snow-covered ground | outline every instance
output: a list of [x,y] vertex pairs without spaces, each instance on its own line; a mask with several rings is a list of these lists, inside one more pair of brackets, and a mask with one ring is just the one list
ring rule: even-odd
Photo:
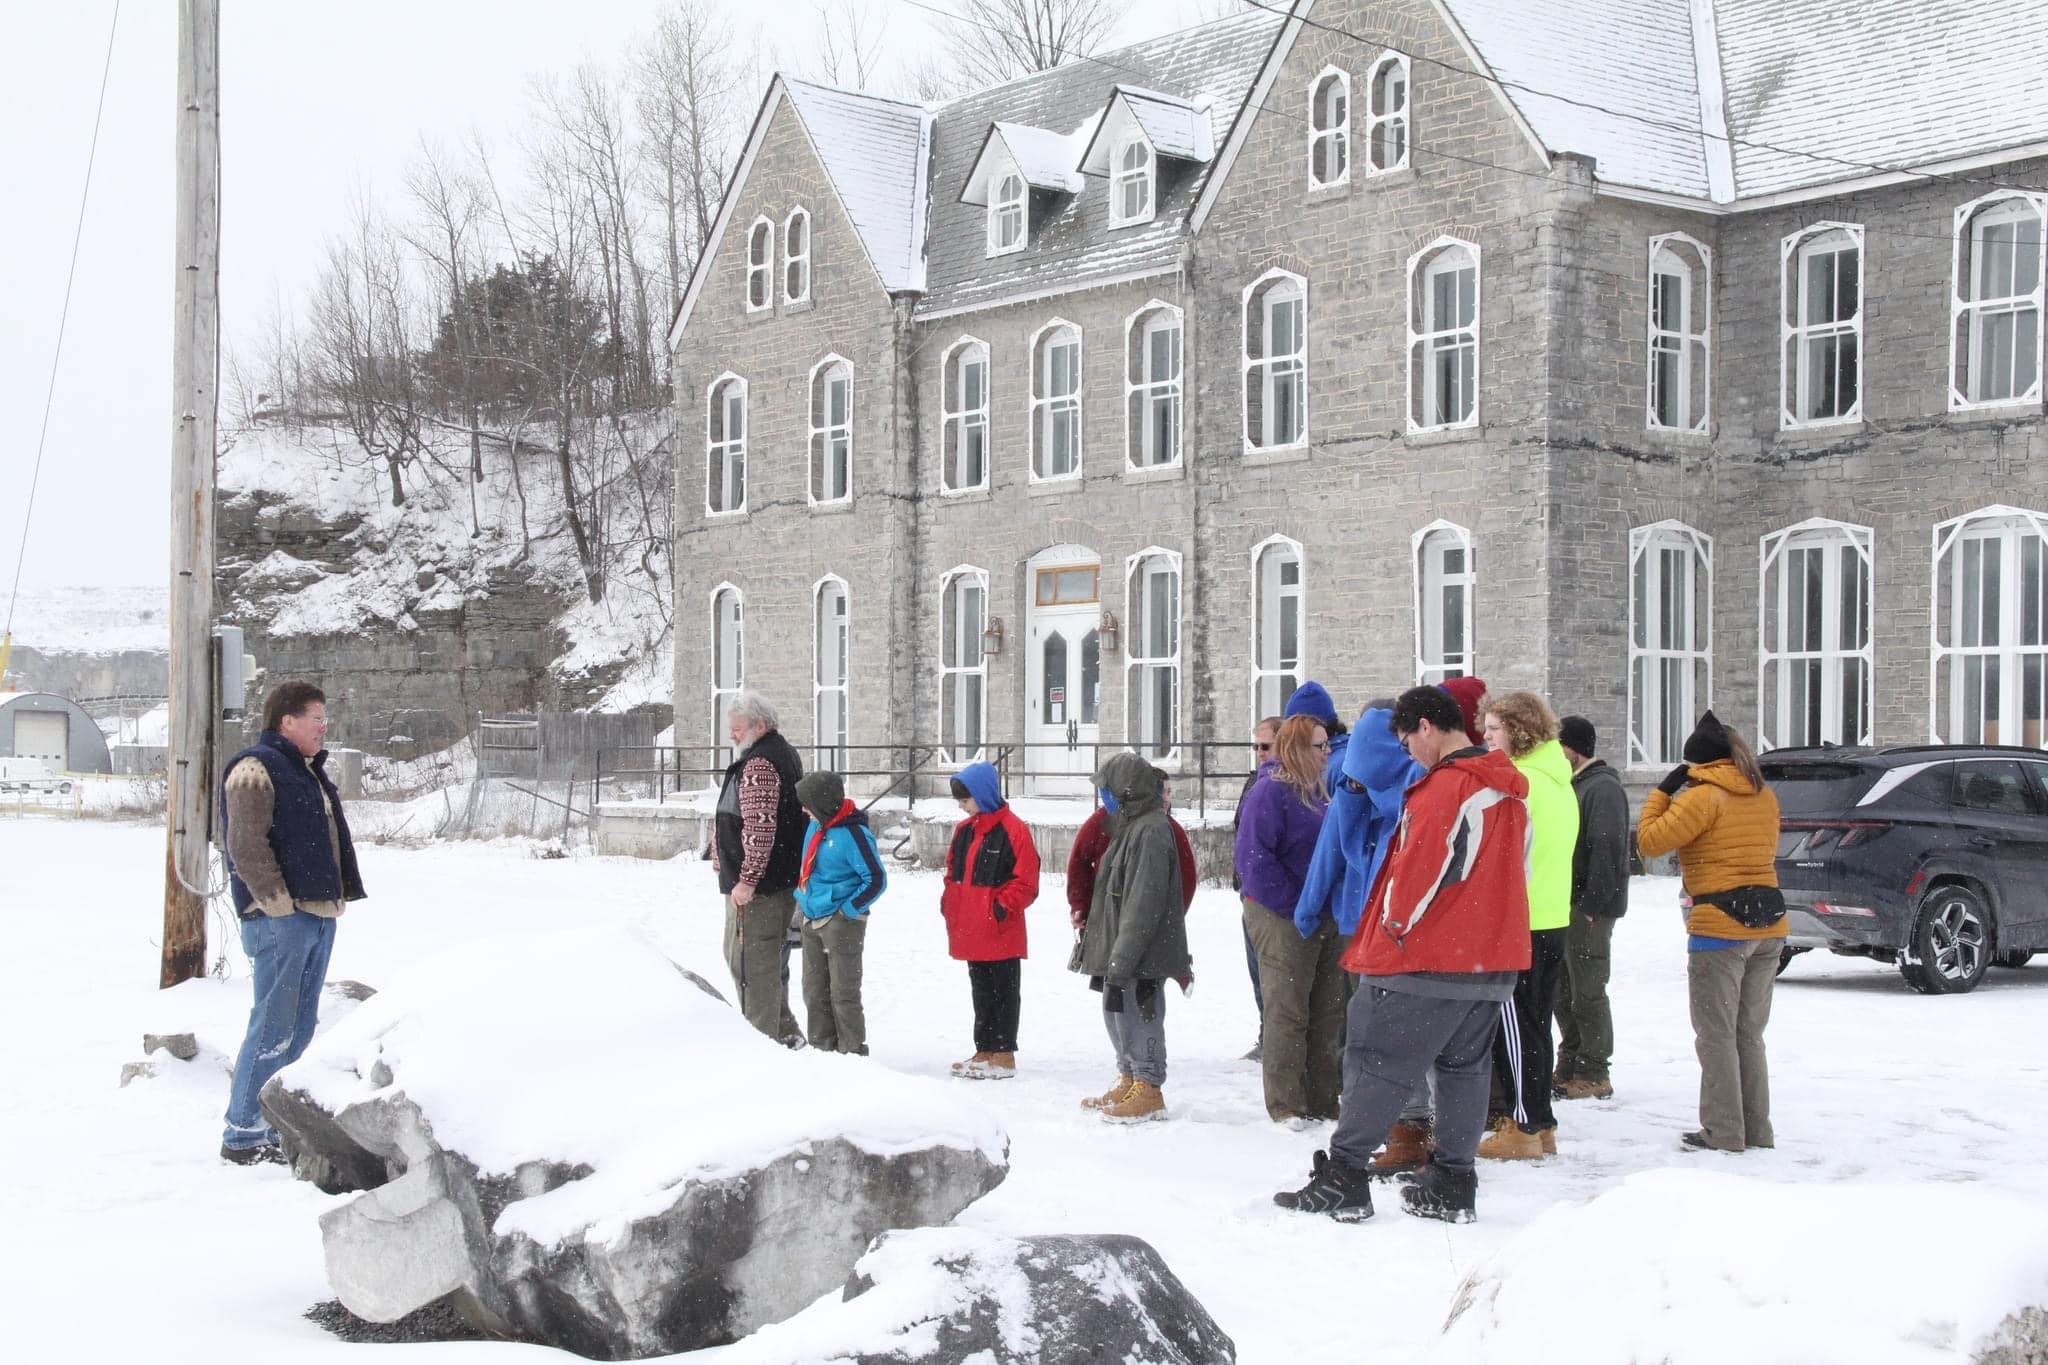
[[[1680,1152],[1675,1138],[1693,1123],[1696,1082],[1671,881],[1642,879],[1616,936],[1617,1099],[1563,1106],[1559,1157],[1539,1164],[1483,1168],[1479,1224],[1453,1229],[1387,1209],[1363,1227],[1279,1213],[1269,1193],[1299,1183],[1327,1130],[1287,1131],[1264,1120],[1256,1067],[1238,1060],[1255,1031],[1233,896],[1205,887],[1190,918],[1198,987],[1170,1004],[1172,1122],[1120,1131],[1075,1108],[1110,1078],[1096,998],[1063,969],[1069,940],[1060,879],[1049,876],[1032,918],[1017,1081],[969,1085],[1010,1131],[1012,1175],[960,1221],[1004,1233],[1118,1230],[1150,1240],[1238,1343],[1242,1361],[1422,1360],[1958,1361],[2009,1307],[2048,1303],[2048,1168],[2038,1159],[2048,1114],[2048,1062],[2041,1045],[2048,967],[1996,972],[1972,996],[1931,999],[1909,994],[1890,968],[1812,954],[1781,980],[1770,1030],[1778,1149],[1735,1157]],[[0,1281],[11,1358],[295,1361],[351,1351],[300,1316],[327,1297],[316,1216],[334,1201],[274,1168],[230,1169],[214,1157],[227,1081],[221,1055],[238,1040],[248,989],[239,976],[155,991],[163,838],[160,826],[29,818],[0,819],[0,870],[14,967],[0,1001],[13,1118],[0,1137],[7,1267]],[[484,936],[499,945],[578,924],[634,926],[720,985],[718,898],[704,863],[537,857],[534,845],[505,843],[363,848],[369,899],[342,923],[331,974],[376,984],[404,962]],[[934,1078],[971,1049],[966,974],[946,958],[934,876],[900,875],[877,911],[866,951],[873,1064]],[[143,1031],[196,1030],[208,1051],[120,1088],[121,1064],[140,1058]],[[530,1347],[455,1343],[408,1349],[436,1360],[546,1358]],[[1467,1274],[1505,1268],[1507,1280],[1489,1280],[1448,1338],[1441,1331]]]
[[168,595],[164,586],[23,588],[17,598],[11,585],[0,585],[0,604],[13,603],[13,635],[18,644],[47,653],[109,654],[127,650],[168,651]]

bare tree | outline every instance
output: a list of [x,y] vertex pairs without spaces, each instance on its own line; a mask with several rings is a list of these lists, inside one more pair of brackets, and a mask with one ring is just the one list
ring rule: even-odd
[[732,56],[735,46],[731,25],[701,0],[681,0],[662,13],[650,37],[638,48],[631,74],[640,133],[644,142],[643,173],[662,227],[661,327],[665,330],[710,233],[738,139],[743,68]]
[[394,506],[405,504],[405,472],[422,452],[423,415],[417,368],[419,318],[396,236],[363,194],[359,194],[352,210],[349,235],[331,242],[312,305],[312,361],[320,388],[362,450],[385,465]]
[[465,306],[467,281],[474,277],[479,250],[475,238],[489,205],[483,186],[476,178],[450,166],[443,151],[423,142],[420,156],[409,167],[405,179],[419,219],[406,238],[435,273],[442,301],[441,314],[448,319],[457,370],[452,394],[453,405],[466,419],[469,433],[472,531],[478,530],[474,484],[484,479],[481,412],[473,374],[479,346],[472,310]]
[[886,17],[859,0],[814,0],[813,8],[817,16],[817,71],[824,82],[864,90],[869,89],[880,67],[883,53],[881,44],[886,28]]
[[954,46],[954,62],[963,78],[974,85],[991,85],[1055,66],[1092,52],[1121,16],[1115,0],[957,0],[957,16],[943,24]]

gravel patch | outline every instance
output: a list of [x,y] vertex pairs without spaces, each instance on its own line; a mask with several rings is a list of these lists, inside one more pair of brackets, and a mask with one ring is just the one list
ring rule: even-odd
[[445,1303],[429,1305],[391,1323],[373,1323],[355,1316],[338,1300],[327,1300],[315,1305],[304,1316],[344,1341],[385,1344],[486,1340],[487,1336]]

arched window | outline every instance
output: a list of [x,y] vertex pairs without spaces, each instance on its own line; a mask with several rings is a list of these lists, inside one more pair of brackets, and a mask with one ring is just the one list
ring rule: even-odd
[[1792,427],[1858,420],[1861,416],[1862,269],[1863,227],[1854,224],[1824,223],[1785,237],[1781,246],[1783,363],[1781,381],[1781,426]]
[[1872,737],[1872,532],[1869,528],[1816,518],[1762,537],[1760,544],[1760,667],[1758,738],[1761,747],[1870,744]]
[[1479,353],[1480,260],[1476,244],[1441,238],[1409,260],[1410,431],[1476,426]]
[[1248,450],[1280,449],[1304,443],[1308,439],[1306,369],[1307,347],[1306,282],[1301,276],[1274,269],[1246,289],[1243,299],[1244,411],[1245,444]]
[[848,768],[847,751],[849,728],[850,620],[848,587],[844,580],[829,575],[814,585],[813,672],[814,752],[810,766],[844,772]]
[[1416,674],[1418,684],[1439,684],[1447,678],[1472,675],[1475,671],[1473,638],[1476,568],[1472,538],[1465,528],[1439,519],[1411,537],[1414,558]]
[[1675,764],[1700,710],[1711,704],[1711,633],[1712,539],[1679,521],[1669,520],[1631,530],[1629,725],[1628,765],[1654,768]]
[[1180,308],[1155,300],[1129,317],[1126,324],[1126,430],[1127,462],[1131,468],[1148,468],[1177,464],[1181,454],[1182,365],[1183,318]]
[[742,593],[730,583],[721,583],[711,594],[711,677],[712,743],[722,762],[730,762],[733,756],[727,725],[731,702],[744,687],[744,629]]
[[749,312],[766,310],[772,303],[772,267],[774,228],[769,219],[764,217],[756,219],[748,233],[746,307]]
[[988,486],[989,384],[989,351],[985,342],[964,337],[947,352],[943,360],[942,436],[944,447],[941,471],[941,491],[947,494],[983,489]]
[[2048,258],[2044,253],[2044,221],[2048,221],[2048,194],[2005,194],[1985,197],[1956,210],[1954,285],[1952,293],[1952,360],[1949,405],[1952,410],[2015,403],[2039,403],[2042,392],[2044,275],[2048,275]]
[[1311,116],[1309,168],[1310,184],[1316,188],[1343,184],[1349,177],[1350,110],[1348,74],[1333,68],[1326,68],[1312,84],[1310,100]]
[[851,366],[838,356],[829,356],[810,371],[810,464],[809,497],[812,504],[837,503],[849,500],[852,456]]
[[706,481],[706,511],[712,515],[745,511],[747,497],[746,473],[747,381],[728,373],[712,383],[707,394],[706,429],[707,470]]
[[1111,227],[1118,227],[1149,222],[1153,218],[1155,163],[1152,147],[1142,138],[1134,136],[1119,147],[1112,161],[1111,194]]
[[1012,172],[1000,178],[988,210],[988,254],[992,256],[1021,250],[1028,241],[1028,189],[1022,175]]
[[1367,174],[1380,174],[1405,168],[1409,160],[1409,60],[1404,54],[1388,52],[1374,64],[1369,77],[1367,118],[1365,131],[1368,153]]
[[985,735],[987,667],[982,650],[982,636],[987,624],[988,574],[974,566],[960,566],[948,571],[941,579],[940,706],[940,735],[948,761],[962,765],[980,758]]
[[1180,555],[1152,546],[1129,559],[1127,564],[1126,615],[1129,622],[1126,675],[1126,742],[1139,753],[1155,759],[1170,759],[1177,747],[1180,658],[1179,612],[1180,604]]
[[1666,234],[1650,240],[1648,316],[1649,380],[1646,421],[1650,428],[1681,431],[1706,431],[1709,417],[1710,359],[1711,253],[1705,246],[1681,234]]
[[809,215],[802,207],[791,210],[783,225],[783,303],[805,302],[809,297],[811,278],[811,240]]
[[1035,334],[1032,341],[1032,387],[1029,412],[1032,444],[1031,478],[1035,481],[1080,477],[1082,459],[1082,342],[1079,327],[1057,320]]
[[2027,509],[1998,504],[1942,523],[1934,529],[1930,727],[1935,742],[2048,747],[2048,561],[2048,517]]
[[1303,678],[1304,667],[1304,594],[1302,552],[1298,541],[1275,535],[1254,548],[1252,555],[1253,600],[1252,721],[1279,714]]

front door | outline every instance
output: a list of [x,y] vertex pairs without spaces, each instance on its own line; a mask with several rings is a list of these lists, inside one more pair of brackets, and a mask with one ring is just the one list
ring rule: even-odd
[[1086,793],[1096,765],[1101,681],[1099,565],[1066,563],[1034,566],[1027,641],[1026,734],[1025,771],[1031,775],[1030,790],[1038,795],[1076,795]]

